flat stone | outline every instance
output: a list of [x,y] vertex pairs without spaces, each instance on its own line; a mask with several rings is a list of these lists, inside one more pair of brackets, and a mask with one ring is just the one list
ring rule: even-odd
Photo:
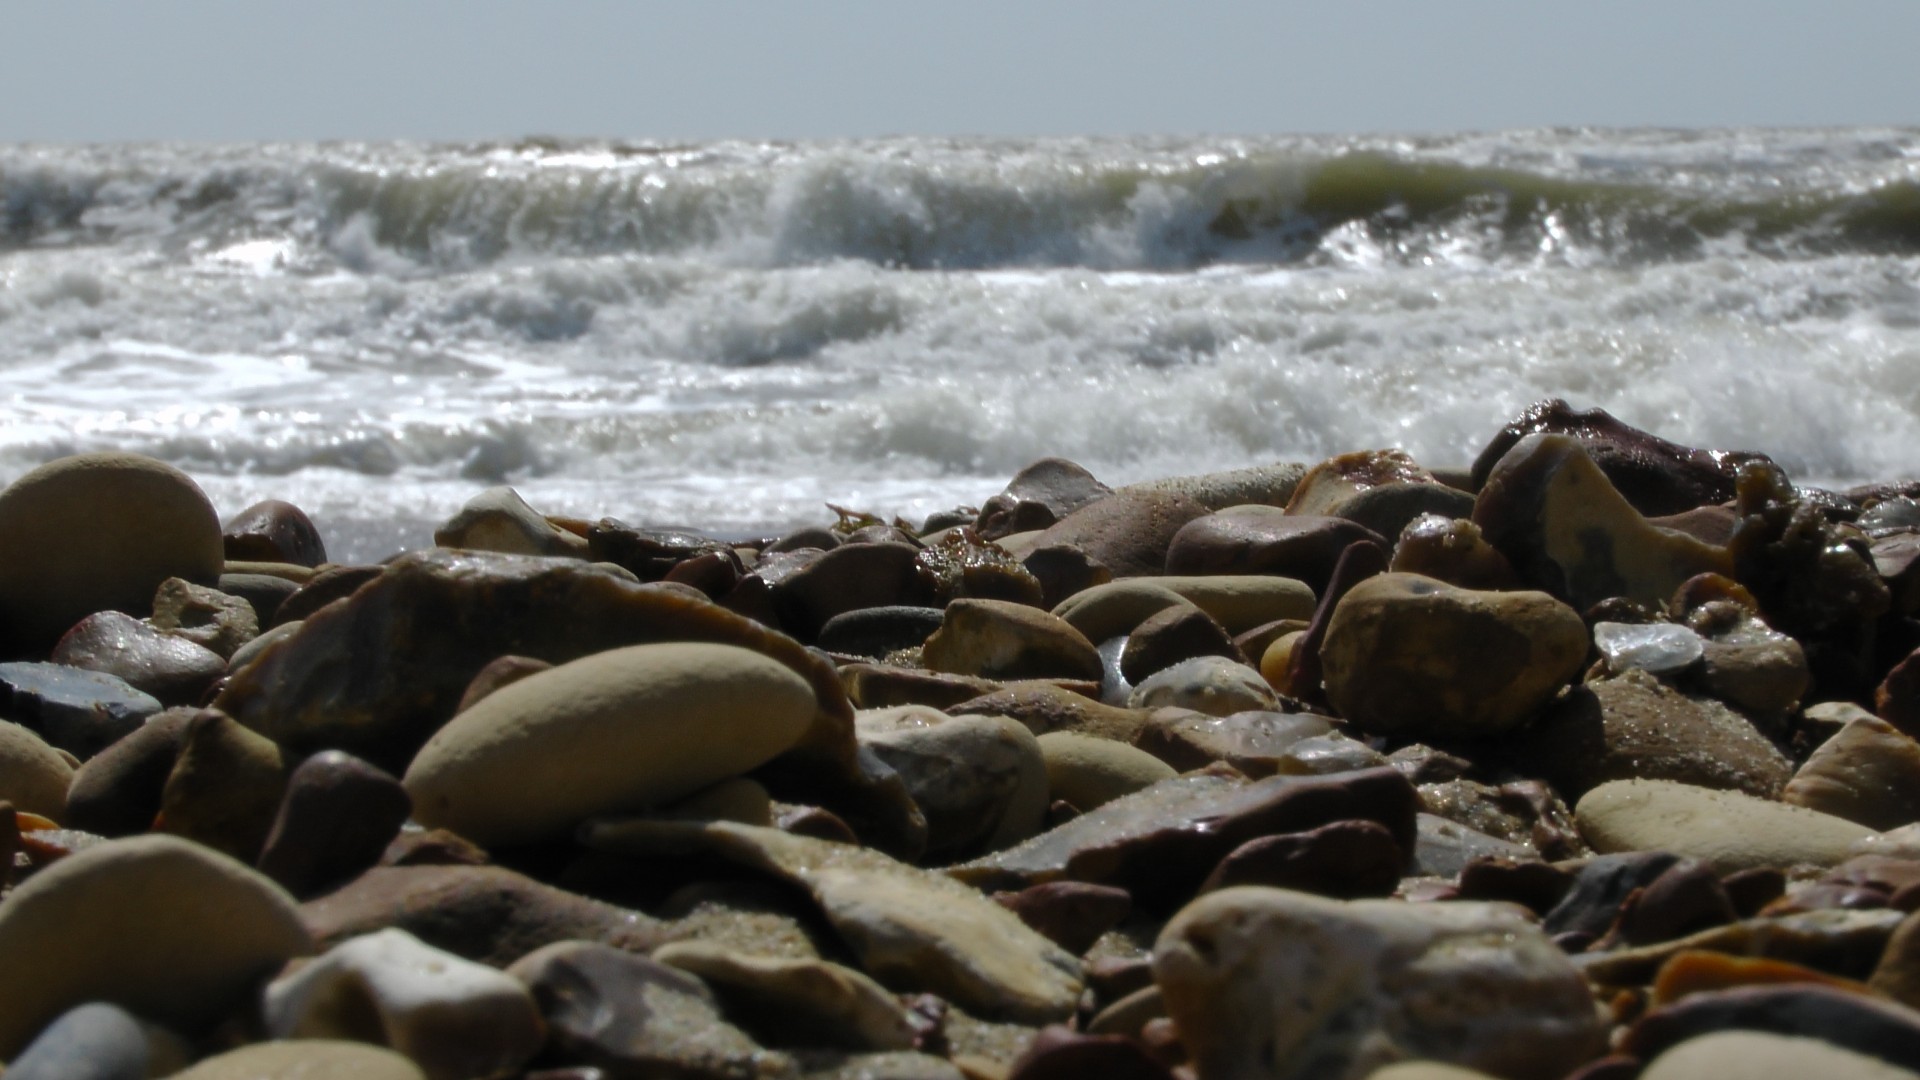
[[778,798],[828,807],[854,825],[867,842],[911,855],[924,840],[924,825],[896,780],[864,773],[852,728],[852,708],[830,662],[785,636],[706,601],[659,585],[642,585],[583,561],[433,550],[396,558],[342,603],[306,618],[299,632],[232,675],[216,703],[225,712],[301,756],[327,749],[343,749],[392,772],[403,772],[423,743],[450,719],[473,676],[496,657],[513,653],[559,664],[623,646],[661,642],[706,642],[739,646],[770,657],[809,682],[817,708],[805,733],[784,756],[757,775]]
[[1505,733],[1526,722],[1581,670],[1588,652],[1588,633],[1578,613],[1541,592],[1478,593],[1414,575],[1388,573],[1358,583],[1338,602],[1319,655],[1328,699],[1344,718],[1365,731],[1424,739],[1466,739]]
[[853,1050],[908,1050],[915,1045],[916,1029],[913,1019],[891,993],[863,973],[827,961],[746,954],[709,943],[671,942],[653,951],[653,961],[697,975],[724,1005],[725,1014],[763,1044],[780,1047],[834,1047]]
[[174,1075],[174,1080],[426,1080],[426,1075],[413,1063],[398,1053],[356,1041],[318,1040],[292,1040],[260,1043],[210,1057],[191,1068]]
[[1665,780],[1701,787],[1740,791],[1764,799],[1775,799],[1792,775],[1791,763],[1749,720],[1711,698],[1689,697],[1642,671],[1629,671],[1626,675],[1584,684],[1554,704],[1533,728],[1515,735],[1506,750],[1512,760],[1547,780],[1568,799],[1575,799],[1604,782],[1633,779]]
[[1706,544],[1692,536],[1660,529],[1646,521],[1609,481],[1576,439],[1560,434],[1534,434],[1519,440],[1490,472],[1472,516],[1490,543],[1507,557],[1525,582],[1563,599],[1583,611],[1610,597],[1623,596],[1648,605],[1662,604],[1685,581],[1703,572],[1732,576],[1732,558],[1727,549]]
[[462,865],[410,865],[371,868],[340,889],[299,906],[299,917],[323,949],[359,936],[390,928],[401,928],[429,945],[468,959],[501,968],[541,946],[568,939],[595,942],[630,951],[646,951],[669,937],[662,923],[645,915],[558,889],[502,867]]
[[620,853],[710,853],[785,878],[808,890],[869,975],[899,990],[937,993],[978,1014],[1032,1023],[1062,1019],[1073,1010],[1081,988],[1078,960],[1023,925],[1017,917],[972,889],[942,875],[914,868],[871,850],[728,823],[690,824],[640,821],[589,824],[581,838],[589,847]]
[[21,662],[0,664],[0,709],[9,717],[36,731],[51,745],[84,761],[139,727],[146,718],[162,711],[160,702],[111,675],[49,663]]
[[1036,740],[1043,756],[1048,790],[1053,801],[1063,801],[1084,812],[1177,775],[1175,770],[1155,756],[1127,744],[1073,732],[1051,732]]
[[1417,820],[1416,840],[1412,851],[1409,872],[1415,875],[1456,879],[1472,862],[1489,858],[1505,858],[1510,859],[1536,857],[1538,853],[1530,846],[1480,831],[1468,825],[1429,813],[1421,813]]
[[668,802],[757,767],[794,744],[806,731],[818,706],[811,686],[788,667],[760,653],[734,646],[690,643],[631,646],[575,660],[504,687],[449,721],[417,753],[403,780],[422,824],[448,828],[483,846],[529,843],[565,834],[590,816],[631,811]]
[[1218,863],[1239,845],[1261,836],[1305,831],[1338,820],[1371,820],[1385,827],[1406,852],[1414,843],[1417,795],[1403,777],[1389,767],[1328,777],[1275,777],[1255,782],[1202,773],[1166,780],[1079,816],[1016,847],[948,870],[952,876],[982,889],[1012,890],[1053,881],[1074,880],[1123,887],[1146,911],[1171,911],[1190,898]]
[[209,583],[218,578],[224,558],[219,520],[206,496],[185,473],[152,458],[126,453],[93,453],[66,457],[31,470],[0,493],[0,656],[44,655],[68,629],[88,615],[109,609],[145,616],[160,583],[171,576]]
[[342,751],[322,751],[294,768],[257,862],[258,869],[297,896],[305,899],[354,877],[375,864],[411,814],[411,800],[402,785],[391,775]]
[[155,630],[145,622],[119,611],[104,611],[85,617],[61,638],[50,657],[54,663],[111,675],[166,705],[197,705],[215,680],[225,672],[227,661],[216,653],[185,638]]
[[1785,787],[1781,801],[1885,831],[1920,822],[1920,743],[1878,718],[1866,717],[1852,720],[1816,749]]
[[1780,915],[1764,915],[1702,930],[1671,941],[1581,954],[1576,961],[1593,985],[1605,987],[1639,986],[1654,982],[1667,966],[1686,954],[1702,952],[1785,962],[1828,972],[1845,972],[1865,977],[1881,955],[1900,920],[1902,913],[1885,909],[1853,910],[1831,908]]
[[1718,791],[1662,780],[1635,780],[1604,783],[1586,794],[1574,809],[1581,833],[1599,853],[1660,849],[1699,860],[1722,874],[1762,867],[1833,866],[1847,859],[1852,845],[1873,834],[1874,830],[1832,816],[1731,791]]
[[947,707],[950,713],[1005,716],[1018,720],[1037,736],[1059,731],[1073,731],[1129,743],[1145,724],[1151,713],[1147,710],[1110,706],[1085,695],[1043,682],[1018,682]]
[[531,995],[520,981],[504,973],[427,946],[403,930],[388,929],[348,940],[266,986],[262,1009],[268,1033],[277,1038],[376,1040],[415,1061],[432,1080],[455,1080],[508,1073],[525,1064],[542,1045],[545,1035],[543,1020]]
[[1129,485],[1122,489],[1177,493],[1193,499],[1210,510],[1253,504],[1284,507],[1291,498],[1307,470],[1307,465],[1297,462],[1267,464],[1200,474],[1160,478]]
[[316,567],[328,561],[323,539],[309,517],[295,505],[281,500],[264,500],[250,506],[231,517],[222,527],[223,552],[227,561],[279,562],[305,567]]
[[1723,1031],[1698,1035],[1663,1052],[1640,1073],[1641,1080],[1693,1080],[1737,1076],[1751,1080],[1803,1080],[1816,1076],[1826,1080],[1912,1080],[1920,1074],[1894,1066],[1878,1058],[1844,1049],[1815,1036],[1790,1036],[1761,1031]]
[[1342,899],[1391,896],[1399,883],[1407,856],[1389,830],[1375,821],[1351,820],[1333,822],[1311,830],[1256,838],[1234,849],[1218,864],[1199,890],[1202,894],[1226,888],[1254,885],[1282,888]]
[[1149,710],[1166,707],[1184,708],[1215,716],[1225,716],[1240,712],[1277,709],[1278,700],[1272,689],[1255,669],[1242,662],[1219,656],[1199,656],[1164,668],[1135,686],[1127,701],[1128,708]]
[[511,487],[498,486],[487,489],[467,502],[454,516],[434,531],[434,543],[441,547],[491,551],[522,555],[584,558],[588,556],[588,542],[586,538],[555,526],[532,507]]
[[922,652],[923,663],[932,671],[1004,680],[1050,677],[1100,680],[1103,666],[1093,644],[1065,620],[1034,607],[1002,601],[960,598],[947,606],[941,628],[926,639]]
[[1280,772],[1282,759],[1302,740],[1332,733],[1328,718],[1310,714],[1261,710],[1240,712],[1221,717],[1186,710],[1157,710],[1135,739],[1135,744],[1182,772],[1202,768],[1215,761],[1225,762],[1254,780]]
[[0,799],[10,803],[17,810],[59,820],[66,819],[67,792],[75,772],[73,766],[35,733],[14,723],[0,721]]
[[767,1050],[722,1017],[712,993],[696,976],[644,957],[579,942],[560,942],[518,959],[508,971],[528,987],[544,1014],[551,1044],[563,1061],[583,1063],[614,1077],[680,1077],[696,1080],[781,1080],[799,1074],[791,1060]]
[[1546,935],[1512,906],[1480,903],[1414,904],[1386,900],[1334,901],[1286,890],[1248,887],[1212,892],[1185,908],[1163,929],[1154,951],[1154,973],[1186,1049],[1200,1075],[1358,1080],[1384,1065],[1406,1060],[1438,1060],[1505,1077],[1553,1080],[1605,1050],[1607,1030],[1584,979]]
[[43,869],[0,901],[0,953],[9,959],[0,968],[0,1056],[12,1059],[38,1031],[66,1010],[89,1001],[105,1001],[191,1034],[225,1017],[286,961],[314,947],[290,899],[277,885],[229,858],[175,837],[157,835],[102,842]]
[[924,706],[905,706],[856,714],[856,726],[861,742],[899,774],[928,821],[928,859],[939,862],[999,849],[1032,836],[1041,829],[1048,804],[1049,779],[1043,746],[1025,726],[1007,717],[984,715],[949,716]]
[[1124,889],[1073,881],[1055,881],[1012,892],[995,893],[994,899],[1018,916],[1023,923],[1075,955],[1083,955],[1105,934],[1121,924],[1132,913],[1132,899]]

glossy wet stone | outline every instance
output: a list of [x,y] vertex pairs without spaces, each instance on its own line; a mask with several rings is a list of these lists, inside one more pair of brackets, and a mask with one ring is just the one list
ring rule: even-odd
[[983,539],[996,539],[1018,532],[1046,529],[1071,512],[1111,494],[1113,490],[1076,463],[1060,458],[1043,458],[1022,468],[1009,482],[1005,489],[982,505],[975,523]]
[[1357,523],[1340,517],[1291,514],[1279,507],[1250,505],[1230,507],[1190,522],[1176,534],[1168,553],[1167,573],[1177,575],[1232,574],[1271,574],[1303,581],[1317,592],[1322,591],[1342,551],[1352,542],[1370,542],[1387,551],[1390,540]]
[[161,702],[113,676],[52,663],[19,662],[0,664],[0,709],[10,719],[36,731],[49,745],[65,750],[84,761],[135,729],[148,717],[161,711]]
[[282,500],[268,499],[251,505],[229,518],[222,527],[222,540],[225,559],[231,561],[277,562],[315,568],[328,560],[323,539],[309,517],[298,507]]
[[1223,716],[1246,711],[1271,710],[1279,705],[1272,689],[1256,670],[1239,660],[1216,655],[1203,655],[1179,662],[1155,673],[1134,687],[1127,700],[1128,708],[1146,710],[1169,707],[1184,708],[1210,715]]
[[997,600],[961,599],[948,604],[940,629],[926,639],[922,652],[923,663],[932,671],[1003,680],[1055,677],[1100,680],[1102,665],[1092,642],[1063,619],[1034,607]]
[[1404,852],[1413,849],[1416,793],[1396,771],[1382,768],[1329,777],[1279,777],[1253,782],[1205,774],[1177,777],[1104,805],[1013,848],[949,870],[957,878],[984,889],[1011,890],[1056,880],[1078,880],[1126,888],[1140,907],[1169,912],[1190,898],[1221,859],[1245,842],[1261,836],[1305,831],[1337,820],[1368,820],[1384,826]]
[[166,705],[196,705],[217,677],[225,672],[226,662],[221,656],[187,639],[157,631],[143,621],[116,610],[89,615],[59,640],[50,659],[55,663],[111,675]]
[[1594,644],[1611,669],[1617,672],[1637,669],[1657,676],[1679,672],[1699,661],[1705,653],[1705,644],[1700,635],[1685,626],[1669,623],[1631,624],[1612,622],[1599,622],[1592,627]]
[[492,551],[511,554],[586,558],[589,546],[586,538],[556,527],[534,509],[511,487],[500,486],[487,489],[471,499],[451,518],[433,532],[434,543],[442,547]]
[[858,609],[837,615],[822,627],[818,643],[821,648],[831,652],[879,658],[899,650],[919,646],[940,627],[944,615],[940,608],[893,605]]
[[1203,656],[1214,656],[1244,662],[1245,658],[1223,626],[1195,606],[1165,609],[1147,618],[1128,637],[1118,661],[1119,672],[1130,684],[1138,684],[1160,671],[1182,661]]
[[1314,714],[1248,710],[1218,718],[1191,710],[1158,710],[1135,738],[1135,744],[1182,772],[1198,769],[1218,760],[1226,763],[1255,780],[1281,771],[1281,761],[1300,741],[1333,732],[1328,719]]

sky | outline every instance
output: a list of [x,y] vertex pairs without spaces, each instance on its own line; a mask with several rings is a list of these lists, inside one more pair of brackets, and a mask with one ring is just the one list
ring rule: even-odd
[[0,141],[463,139],[544,135],[676,140],[920,135],[1406,133],[1567,125],[1703,127],[1920,124],[1920,3],[1915,0],[1156,0],[980,0],[604,2],[469,0],[180,0],[137,2],[0,0]]

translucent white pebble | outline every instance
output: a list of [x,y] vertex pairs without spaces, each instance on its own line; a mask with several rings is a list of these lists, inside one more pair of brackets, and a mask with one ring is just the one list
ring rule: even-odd
[[1704,640],[1688,627],[1670,623],[1632,624],[1613,622],[1598,622],[1593,627],[1594,642],[1612,669],[1619,671],[1636,668],[1654,674],[1673,672],[1686,668],[1703,658]]

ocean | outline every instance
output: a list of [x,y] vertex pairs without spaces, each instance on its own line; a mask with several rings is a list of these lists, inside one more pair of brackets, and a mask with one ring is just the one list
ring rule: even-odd
[[1075,459],[1110,484],[1397,445],[1431,466],[1467,464],[1503,423],[1540,398],[1558,395],[1688,444],[1767,452],[1801,481],[1830,483],[1920,475],[1920,129],[1674,131],[1565,129],[1408,137],[933,139],[683,144],[539,139],[478,143],[0,146],[0,481],[77,450],[126,449],[166,459],[196,477],[224,516],[272,496],[307,508],[343,561],[429,544],[432,526],[488,485],[509,483],[541,511],[739,536],[834,520],[827,503],[912,519],[989,498],[1024,463],[1051,454]]

